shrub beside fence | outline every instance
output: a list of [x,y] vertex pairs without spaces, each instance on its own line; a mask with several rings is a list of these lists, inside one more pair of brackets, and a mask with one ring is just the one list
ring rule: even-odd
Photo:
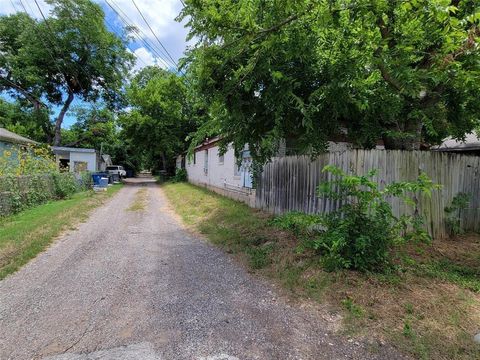
[[67,198],[76,192],[89,188],[91,183],[90,179],[90,174],[86,174],[79,178],[71,173],[60,173],[55,172],[46,174],[38,174],[17,176],[13,175],[7,175],[0,177],[0,216],[7,216],[37,205],[45,203],[51,200],[55,200]]
[[[339,200],[321,198],[316,195],[319,183],[332,180],[332,175],[321,171],[328,164],[334,165],[346,172],[361,175],[367,174],[369,170],[378,169],[378,173],[374,180],[382,186],[394,182],[415,180],[422,172],[432,179],[434,183],[442,185],[441,189],[434,192],[431,197],[422,196],[417,199],[419,212],[425,217],[427,230],[434,237],[448,237],[445,208],[449,206],[456,195],[463,193],[470,195],[469,207],[460,211],[461,226],[468,231],[480,231],[480,157],[427,151],[367,150],[351,150],[323,154],[312,161],[308,156],[293,156],[274,159],[263,167],[263,171],[257,180],[256,199],[256,207],[278,214],[293,211],[299,211],[312,214],[330,212],[338,209],[341,205]],[[395,215],[408,214],[413,210],[397,199],[389,199]]]

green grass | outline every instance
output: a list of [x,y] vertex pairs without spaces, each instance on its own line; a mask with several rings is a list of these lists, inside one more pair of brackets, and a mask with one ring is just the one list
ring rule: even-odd
[[458,264],[448,259],[442,259],[433,261],[418,265],[418,270],[425,275],[444,280],[454,283],[464,288],[480,293],[480,267],[473,268],[463,264]]
[[478,267],[473,261],[468,266],[459,262],[449,262],[447,258],[429,257],[429,249],[425,250],[421,264],[412,258],[410,266],[402,266],[400,270],[382,274],[360,273],[352,271],[326,272],[321,265],[321,260],[299,237],[299,226],[312,226],[312,219],[300,217],[296,214],[274,221],[271,216],[240,203],[187,183],[164,183],[163,188],[173,207],[187,225],[241,261],[253,271],[268,277],[290,291],[292,296],[309,298],[324,303],[343,314],[342,332],[352,336],[361,335],[388,338],[393,345],[417,359],[467,359],[480,358],[480,346],[475,345],[472,340],[474,333],[479,331],[480,317],[480,294],[478,290],[480,254],[473,254],[468,258],[478,259]]
[[9,274],[13,273],[47,247],[62,231],[75,228],[78,223],[86,219],[90,211],[112,196],[120,189],[122,185],[115,185],[103,193],[94,193],[90,191],[75,194],[69,199],[50,202],[0,220],[0,279],[4,278]]

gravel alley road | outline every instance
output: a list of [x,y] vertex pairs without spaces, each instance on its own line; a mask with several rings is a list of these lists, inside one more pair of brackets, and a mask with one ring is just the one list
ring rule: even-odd
[[[376,347],[374,353],[370,353],[371,346],[332,334],[329,322],[310,306],[293,306],[265,281],[248,273],[229,256],[183,229],[172,213],[160,188],[155,183],[141,183],[138,178],[136,183],[126,186],[106,204],[95,210],[87,221],[55,242],[50,248],[17,272],[0,282],[0,359],[40,359],[61,360],[106,359],[157,360],[166,359],[241,360],[256,359],[402,359],[387,346]],[[138,196],[140,188],[145,188],[146,206],[144,210],[132,211],[128,209]]]

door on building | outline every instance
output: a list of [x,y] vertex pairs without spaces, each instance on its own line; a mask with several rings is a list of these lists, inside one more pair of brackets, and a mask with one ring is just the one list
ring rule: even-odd
[[252,158],[250,154],[250,151],[246,150],[242,152],[242,161],[240,169],[241,183],[243,187],[248,188],[252,188],[253,186],[252,171]]

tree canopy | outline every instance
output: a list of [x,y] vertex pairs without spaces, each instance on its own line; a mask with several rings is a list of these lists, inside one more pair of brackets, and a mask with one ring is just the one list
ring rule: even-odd
[[18,13],[13,15],[0,17],[0,41],[2,48],[0,59],[0,90],[5,90],[15,97],[29,100],[36,108],[40,107],[40,99],[45,98],[49,103],[62,106],[53,126],[44,129],[48,138],[56,145],[61,144],[61,127],[65,114],[76,96],[87,102],[95,102],[101,99],[108,107],[118,105],[122,100],[121,96],[123,83],[133,63],[133,55],[126,49],[126,40],[108,31],[104,23],[104,14],[100,6],[89,0],[46,0],[53,8],[49,15],[40,21],[35,20],[25,13]]
[[45,142],[46,140],[44,129],[49,127],[50,123],[48,110],[43,107],[36,109],[27,101],[18,101],[10,102],[0,98],[0,126],[18,134],[39,142]]
[[143,69],[135,75],[127,89],[127,97],[130,107],[119,116],[119,123],[122,129],[122,136],[127,147],[133,149],[138,160],[146,167],[158,170],[167,170],[173,166],[175,156],[185,151],[187,135],[194,130],[195,125],[192,119],[189,102],[187,98],[187,89],[184,78],[174,73],[152,66]]
[[238,149],[248,142],[254,156],[264,160],[271,156],[283,138],[294,151],[313,153],[325,149],[327,140],[344,137],[362,147],[372,147],[382,138],[387,148],[404,149],[417,149],[421,146],[436,143],[448,135],[460,138],[477,126],[480,115],[478,96],[480,89],[479,28],[480,10],[475,0],[301,0],[270,1],[258,0],[185,0],[186,5],[180,17],[188,20],[191,38],[198,39],[197,44],[188,52],[185,62],[192,84],[203,100],[206,111],[210,114],[203,123],[196,137],[197,142],[207,135],[222,134],[224,144],[233,142]]

